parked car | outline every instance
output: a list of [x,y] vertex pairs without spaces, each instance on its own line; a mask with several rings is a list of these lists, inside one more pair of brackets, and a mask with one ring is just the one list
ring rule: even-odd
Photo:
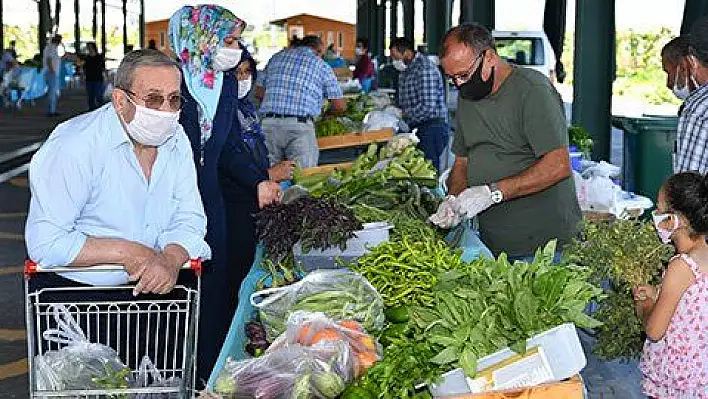
[[537,70],[550,78],[552,82],[556,82],[556,73],[555,69],[556,59],[553,49],[545,33],[541,31],[493,31],[492,34],[495,41],[497,53],[509,62],[513,64]]

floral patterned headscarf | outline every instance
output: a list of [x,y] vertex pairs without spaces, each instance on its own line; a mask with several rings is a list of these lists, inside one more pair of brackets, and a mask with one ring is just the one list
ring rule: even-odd
[[184,6],[172,16],[169,23],[170,41],[174,51],[181,61],[184,79],[189,92],[198,104],[202,148],[211,136],[212,124],[215,116],[223,82],[223,73],[216,71],[212,68],[212,60],[217,48],[223,45],[224,38],[233,34],[234,30],[238,29],[242,30],[245,26],[245,22],[237,17],[230,11],[220,6],[212,5],[202,5],[198,6]]

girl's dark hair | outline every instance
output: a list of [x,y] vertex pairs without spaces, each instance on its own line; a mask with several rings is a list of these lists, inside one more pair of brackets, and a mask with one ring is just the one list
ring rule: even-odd
[[701,174],[694,172],[684,172],[673,175],[669,178],[664,187],[664,191],[668,205],[671,210],[679,213],[688,219],[690,226],[694,233],[699,234],[708,234],[708,179]]

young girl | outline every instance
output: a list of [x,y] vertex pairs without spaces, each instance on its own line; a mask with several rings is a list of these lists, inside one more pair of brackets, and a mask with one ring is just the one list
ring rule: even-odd
[[634,287],[634,294],[637,313],[645,328],[647,336],[640,368],[644,375],[643,388],[645,394],[654,398],[708,398],[708,246],[705,241],[708,230],[708,179],[697,173],[681,173],[671,176],[659,192],[657,208],[653,215],[657,232],[664,243],[673,242],[678,253],[669,264],[660,287],[645,285]]

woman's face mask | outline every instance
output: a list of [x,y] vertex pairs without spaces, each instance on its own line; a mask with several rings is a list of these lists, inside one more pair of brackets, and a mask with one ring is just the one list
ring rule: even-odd
[[230,70],[234,68],[238,65],[241,60],[242,50],[237,48],[221,47],[216,50],[211,63],[215,71],[222,72]]
[[393,67],[398,71],[401,72],[405,71],[407,68],[407,66],[403,60],[399,60],[397,59],[392,62]]
[[247,79],[239,80],[238,81],[238,99],[242,99],[247,96],[251,89],[252,85],[252,79],[253,78],[249,77]]

